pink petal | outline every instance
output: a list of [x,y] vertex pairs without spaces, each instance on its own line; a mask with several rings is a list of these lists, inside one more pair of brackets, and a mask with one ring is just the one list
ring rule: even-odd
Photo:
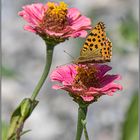
[[64,81],[64,77],[61,73],[61,68],[60,70],[56,69],[57,70],[54,70],[50,76],[50,77],[52,81],[57,81],[61,82]]
[[85,38],[87,35],[87,31],[83,30],[82,31],[78,31],[71,33],[73,34],[68,34],[63,37],[75,37],[73,38],[80,37]]
[[111,83],[107,85],[102,88],[98,88],[90,87],[88,91],[89,92],[94,92],[92,93],[99,92],[104,93],[110,91],[114,92],[114,91],[118,90],[122,90],[122,86],[119,84],[113,83]]
[[63,33],[59,32],[61,33],[55,33],[57,32],[50,31],[46,29],[45,28],[45,32],[50,35],[53,36],[61,36],[65,33],[61,32]]
[[119,80],[120,78],[120,76],[118,75],[106,75],[103,77],[102,78],[100,81],[101,87],[103,87],[108,84],[109,84],[115,80]]
[[86,102],[89,102],[93,100],[94,98],[94,96],[82,96],[81,94],[82,99]]
[[75,92],[83,92],[84,90],[81,86],[81,88],[72,87],[72,90]]
[[69,10],[68,8],[68,12],[67,16],[70,20],[74,21],[75,20],[80,16],[80,11],[79,13],[78,9],[74,8],[70,8]]
[[66,80],[68,81],[64,81],[61,83],[65,86],[68,86],[72,84],[72,81]]
[[26,21],[33,25],[38,25],[38,24],[41,20],[43,16],[42,11],[43,4],[39,3],[35,4],[28,5],[23,7],[23,10],[18,13],[18,15],[23,17]]
[[74,82],[73,81],[73,80],[75,73],[75,66],[74,65],[70,65],[68,66],[59,67],[55,70],[54,70],[50,76],[50,77],[52,81],[56,81],[63,82],[63,84],[66,84]]
[[57,85],[53,85],[52,88],[56,90],[61,89],[64,87]]
[[99,67],[100,72],[98,74],[99,77],[101,77],[107,72],[112,69],[110,66],[106,65],[97,65],[98,69]]
[[36,29],[35,31],[34,28],[28,25],[27,25],[23,27],[25,28],[24,29],[31,32],[36,33]]
[[84,16],[80,16],[80,17],[71,23],[71,27],[73,30],[77,30],[86,28],[87,29],[91,29],[91,25],[90,27],[91,23],[91,20],[88,18]]

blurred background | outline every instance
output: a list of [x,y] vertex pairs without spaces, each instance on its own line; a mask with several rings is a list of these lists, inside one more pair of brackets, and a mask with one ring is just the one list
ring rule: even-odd
[[[98,102],[90,105],[87,118],[88,122],[87,127],[89,134],[90,140],[138,140],[138,19],[138,7],[139,3],[138,0],[64,0],[71,7],[75,7],[79,9],[83,15],[85,15],[91,18],[93,27],[98,21],[104,21],[106,25],[106,30],[109,37],[113,44],[113,55],[112,62],[108,64],[113,67],[111,73],[117,73],[122,75],[122,79],[120,83],[123,85],[123,91],[116,93],[113,97],[105,96],[101,97]],[[6,0],[2,0],[2,76],[2,126],[3,130],[2,136],[2,140],[5,140],[7,130],[7,126],[9,122],[10,116],[13,111],[24,97],[30,97],[32,92],[38,81],[43,71],[45,60],[45,45],[40,37],[32,33],[23,30],[23,25],[27,24],[22,18],[17,15],[23,5],[30,4],[34,2],[42,2],[46,4],[47,0],[24,0],[20,1],[14,0],[10,1]],[[26,121],[24,130],[30,129],[33,130],[21,137],[24,140],[74,140],[75,138],[77,118],[77,111],[78,107],[66,93],[65,91],[56,91],[51,88],[52,84],[48,77],[39,94],[38,99],[40,102],[33,112],[30,118]],[[85,40],[85,39],[78,38],[76,39],[71,39],[60,44],[55,47],[53,61],[51,71],[58,66],[71,62],[72,58],[69,57],[64,51],[66,51],[76,58],[79,54],[79,51]],[[54,1],[59,3],[59,0]],[[82,140],[84,140],[83,136]]]

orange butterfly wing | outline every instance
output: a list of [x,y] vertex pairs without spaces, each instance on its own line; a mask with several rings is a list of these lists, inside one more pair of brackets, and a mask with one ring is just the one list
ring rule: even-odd
[[106,36],[104,23],[103,22],[99,22],[91,31],[90,33],[86,39],[86,40],[82,48],[80,53],[80,57],[76,60],[76,63],[80,64],[81,63],[99,63],[110,62],[112,55],[112,44],[111,42]]

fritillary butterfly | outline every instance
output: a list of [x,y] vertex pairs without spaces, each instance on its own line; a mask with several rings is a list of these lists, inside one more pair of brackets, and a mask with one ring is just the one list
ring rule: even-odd
[[77,64],[94,63],[102,63],[109,62],[111,61],[112,53],[112,44],[110,40],[106,37],[105,28],[105,26],[103,22],[99,22],[91,31],[87,37],[85,42],[82,48],[81,47],[80,57],[76,60],[73,62]]

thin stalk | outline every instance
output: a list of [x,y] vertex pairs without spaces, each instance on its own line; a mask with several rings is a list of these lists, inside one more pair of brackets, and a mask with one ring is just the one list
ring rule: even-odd
[[85,120],[86,118],[87,110],[87,106],[83,106],[85,107],[79,105],[78,112],[78,117],[77,128],[76,139],[74,140],[81,140],[82,133],[83,131],[83,127],[82,120]]
[[47,77],[51,66],[53,53],[54,46],[47,46],[46,53],[46,58],[45,67],[42,75],[36,87],[35,88],[31,97],[31,100],[35,100],[35,99],[37,96],[39,92]]
[[86,120],[83,120],[83,126],[85,138],[85,140],[89,140],[89,138],[86,126]]

